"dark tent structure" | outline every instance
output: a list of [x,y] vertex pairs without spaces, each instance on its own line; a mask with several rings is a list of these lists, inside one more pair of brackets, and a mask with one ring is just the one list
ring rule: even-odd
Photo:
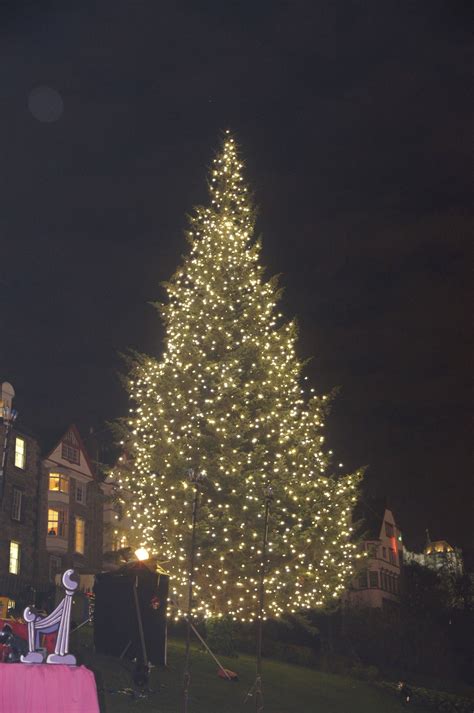
[[125,655],[143,662],[143,656],[140,632],[140,615],[148,661],[154,664],[166,664],[166,613],[169,579],[167,575],[156,568],[155,562],[130,562],[117,570],[96,575],[94,590],[95,598],[94,621],[94,642],[97,653],[115,656]]

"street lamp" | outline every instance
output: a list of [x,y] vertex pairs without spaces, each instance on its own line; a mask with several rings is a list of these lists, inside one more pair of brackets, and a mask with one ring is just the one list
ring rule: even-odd
[[135,551],[135,555],[139,561],[144,561],[149,559],[149,554],[147,549],[143,547],[141,547],[136,550]]
[[259,594],[258,601],[257,634],[256,679],[245,700],[245,702],[253,695],[255,695],[256,712],[261,713],[264,709],[264,704],[262,682],[262,649],[263,619],[265,599],[265,574],[266,568],[270,505],[273,498],[273,489],[268,485],[263,491],[265,507],[264,510],[264,523],[262,537],[262,544],[261,557],[259,569]]
[[184,687],[184,713],[187,713],[188,707],[189,688],[191,679],[189,668],[190,650],[192,598],[193,590],[193,582],[195,563],[196,529],[197,517],[199,494],[199,490],[206,478],[206,474],[196,469],[189,469],[186,474],[188,480],[194,487],[194,492],[192,512],[192,529],[189,555],[188,574],[188,603],[186,619],[187,623],[185,661],[185,667],[183,679]]

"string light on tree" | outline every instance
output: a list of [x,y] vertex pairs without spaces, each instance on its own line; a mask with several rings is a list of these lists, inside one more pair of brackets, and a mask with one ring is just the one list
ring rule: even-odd
[[229,614],[245,622],[257,618],[264,490],[271,486],[273,494],[265,584],[265,617],[322,605],[341,594],[352,571],[355,549],[351,541],[350,518],[361,474],[331,476],[331,453],[324,449],[324,423],[329,400],[303,388],[302,365],[296,354],[296,323],[285,322],[278,308],[280,293],[276,278],[266,279],[260,260],[260,244],[253,239],[254,213],[235,140],[227,131],[211,169],[209,205],[195,209],[188,232],[189,251],[173,278],[166,284],[167,302],[158,306],[165,326],[165,344],[161,360],[138,356],[129,381],[132,405],[125,429],[123,445],[129,456],[126,467],[116,469],[115,478],[128,497],[124,500],[132,519],[131,539],[165,563],[171,575],[171,598],[177,603],[176,618],[186,614],[187,570],[193,490],[182,474],[197,464],[206,479],[197,526],[192,612],[209,618]]

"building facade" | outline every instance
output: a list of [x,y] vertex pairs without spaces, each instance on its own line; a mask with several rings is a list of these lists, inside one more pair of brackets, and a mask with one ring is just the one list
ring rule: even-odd
[[458,577],[463,576],[464,570],[462,551],[458,548],[453,547],[445,540],[431,541],[428,535],[428,541],[423,553],[417,553],[404,550],[404,560],[406,564],[414,563],[432,570],[440,574],[452,575]]
[[37,438],[22,427],[12,422],[14,391],[10,384],[4,382],[1,386],[0,446],[2,450],[3,471],[0,492],[0,617],[6,614],[6,610],[11,607],[21,606],[31,600],[37,590],[44,586],[44,579],[39,567],[40,553],[39,533],[41,505],[45,498],[44,483],[42,472],[40,448]]
[[391,509],[384,508],[377,514],[373,512],[367,520],[367,538],[361,542],[361,556],[357,572],[346,594],[345,601],[346,605],[375,608],[388,608],[399,605],[400,599],[400,580],[402,564],[402,538]]
[[78,430],[75,426],[71,425],[43,461],[43,475],[47,496],[41,519],[41,538],[44,544],[43,566],[48,575],[49,581],[54,582],[56,574],[68,568],[74,568],[79,574],[99,572],[102,566],[103,512],[103,497],[102,488]]

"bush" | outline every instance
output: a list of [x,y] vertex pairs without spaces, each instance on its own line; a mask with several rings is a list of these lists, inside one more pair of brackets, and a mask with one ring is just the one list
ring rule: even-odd
[[282,660],[286,662],[309,667],[314,667],[317,662],[316,656],[310,647],[306,646],[288,645],[283,645]]
[[359,666],[359,663],[355,663],[354,660],[346,656],[335,654],[326,654],[328,653],[318,656],[317,668],[325,672],[343,675],[349,675],[355,667]]
[[[474,700],[461,697],[456,695],[424,688],[409,686],[412,694],[412,702],[420,704],[432,710],[438,711],[441,713],[473,713],[474,709]],[[389,691],[399,697],[400,693],[396,683],[381,682],[377,685],[385,690]]]
[[365,666],[358,663],[353,665],[349,672],[349,674],[357,678],[362,680],[371,682],[376,680],[379,676],[379,671],[377,667],[372,665]]
[[237,657],[237,652],[234,637],[234,626],[230,617],[214,618],[206,620],[206,642],[210,649],[215,653],[230,657]]

